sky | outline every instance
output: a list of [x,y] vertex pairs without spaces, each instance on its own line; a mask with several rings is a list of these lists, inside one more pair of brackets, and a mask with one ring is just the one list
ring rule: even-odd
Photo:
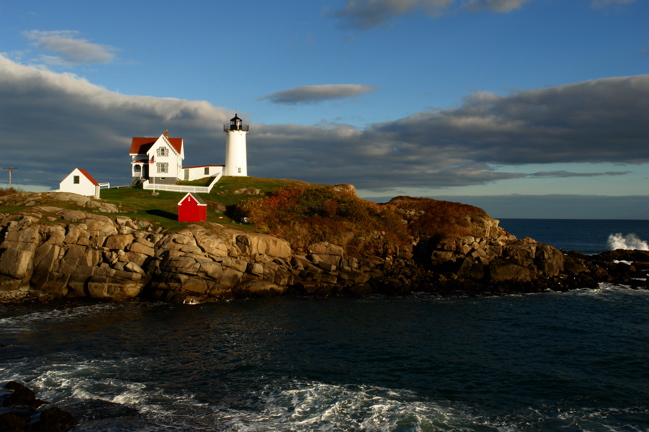
[[[361,197],[382,203],[399,194],[473,203],[497,218],[649,219],[649,2],[642,0],[261,0],[234,2],[202,0],[172,1],[116,0],[109,2],[26,0],[0,2],[0,167],[13,167],[13,186],[34,191],[56,189],[60,181],[75,168],[86,169],[97,181],[120,185],[130,184],[129,143],[134,136],[156,137],[168,130],[170,136],[185,139],[185,166],[224,163],[225,137],[222,126],[237,113],[251,127],[247,136],[249,176],[287,178],[325,184],[351,183]],[[9,169],[0,171],[0,187],[7,185]]]

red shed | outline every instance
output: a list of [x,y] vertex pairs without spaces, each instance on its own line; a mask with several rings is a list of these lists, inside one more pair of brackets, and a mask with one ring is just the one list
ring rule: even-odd
[[206,221],[207,217],[206,213],[207,205],[201,197],[193,193],[187,193],[184,197],[178,204],[178,221],[185,222],[195,222]]

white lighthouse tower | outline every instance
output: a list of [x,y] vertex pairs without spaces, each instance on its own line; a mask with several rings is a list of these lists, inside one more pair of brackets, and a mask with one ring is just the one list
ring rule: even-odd
[[224,125],[224,131],[227,135],[226,142],[225,165],[224,176],[247,176],[247,163],[246,140],[246,135],[249,131],[249,125],[243,123],[236,113],[235,116],[230,120],[230,124]]

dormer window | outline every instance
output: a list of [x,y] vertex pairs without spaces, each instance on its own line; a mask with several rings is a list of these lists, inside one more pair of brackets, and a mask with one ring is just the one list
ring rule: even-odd
[[169,155],[169,151],[168,148],[164,147],[159,147],[157,150],[157,156],[161,157],[165,157]]

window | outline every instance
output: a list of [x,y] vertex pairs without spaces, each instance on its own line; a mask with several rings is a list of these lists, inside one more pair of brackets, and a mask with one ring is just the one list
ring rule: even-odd
[[204,175],[209,175],[209,167],[205,167],[204,170]]
[[157,173],[168,173],[168,163],[156,163],[157,171]]
[[79,184],[80,182],[80,176],[75,175],[74,177],[73,175],[73,184]]
[[241,173],[241,168],[238,168],[238,173]]
[[141,173],[141,166],[139,165],[135,165],[134,168],[134,172],[137,174]]
[[157,150],[157,156],[167,156],[169,155],[169,151],[168,148],[164,147],[159,147]]

